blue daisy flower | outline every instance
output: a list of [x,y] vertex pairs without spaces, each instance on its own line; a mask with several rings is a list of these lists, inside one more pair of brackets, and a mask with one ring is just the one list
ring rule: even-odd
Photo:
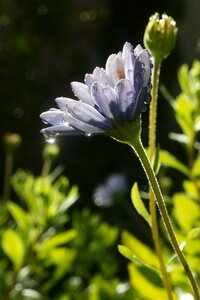
[[139,44],[135,49],[130,43],[126,42],[121,52],[109,56],[106,63],[105,68],[96,67],[92,74],[85,74],[85,83],[76,82],[72,82],[71,85],[73,92],[78,101],[71,98],[61,97],[55,99],[58,109],[53,108],[39,115],[43,121],[52,126],[45,128],[40,132],[47,134],[84,134],[88,135],[103,134],[116,138],[120,137],[119,132],[123,131],[123,127],[136,121],[140,115],[145,110],[151,99],[150,93],[151,89],[150,76],[151,78],[151,58],[147,50],[142,48]]

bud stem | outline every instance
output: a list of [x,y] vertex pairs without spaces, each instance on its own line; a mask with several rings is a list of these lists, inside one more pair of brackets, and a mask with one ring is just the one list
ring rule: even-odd
[[[153,57],[153,61],[152,84],[152,92],[151,90],[152,100],[150,105],[149,124],[149,158],[152,163],[153,158],[155,154],[156,142],[156,133],[157,111],[157,103],[159,76],[160,72],[161,62]],[[160,265],[160,269],[162,280],[168,296],[168,299],[171,300],[173,299],[171,288],[171,286],[162,253],[159,237],[158,225],[156,211],[156,203],[152,189],[150,186],[149,193],[149,206],[152,226],[151,227],[152,235],[156,252],[159,260]]]

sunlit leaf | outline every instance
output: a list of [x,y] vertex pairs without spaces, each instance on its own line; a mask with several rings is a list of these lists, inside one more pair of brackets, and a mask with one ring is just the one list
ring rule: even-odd
[[118,249],[119,251],[125,258],[129,259],[129,260],[137,265],[143,266],[148,269],[150,269],[158,273],[159,273],[159,270],[146,263],[139,258],[127,247],[122,245],[118,245]]
[[189,240],[187,241],[195,239],[200,237],[200,228],[192,228],[194,229],[190,230],[187,236],[187,240]]
[[173,106],[175,111],[175,114],[177,121],[181,128],[184,134],[189,138],[193,135],[193,129],[194,131],[193,124],[194,126],[193,113],[193,105],[191,101],[189,101],[188,96],[187,98],[184,94],[180,94],[176,99]]
[[158,145],[155,152],[153,163],[153,169],[156,175],[157,174],[158,174],[160,167],[160,146]]
[[67,197],[61,204],[58,208],[58,212],[61,213],[62,211],[62,213],[72,206],[78,199],[79,195],[78,192],[78,188],[77,186],[73,186],[70,190],[68,195],[67,196]]
[[192,198],[198,199],[199,197],[199,192],[197,187],[195,183],[191,181],[187,180],[184,180],[183,183],[183,187],[188,196],[190,196]]
[[196,176],[200,176],[200,153],[194,163],[192,170],[192,173]]
[[134,184],[131,190],[131,199],[134,206],[137,211],[146,221],[149,225],[150,227],[151,225],[151,221],[150,216],[140,196],[140,195],[137,183],[134,183]]
[[77,234],[76,230],[72,229],[66,232],[57,234],[56,235],[45,240],[41,243],[37,245],[37,250],[43,253],[44,254],[48,255],[48,251],[52,250],[51,249],[61,245],[65,244],[69,242],[75,238]]
[[123,231],[122,234],[122,244],[128,248],[129,248],[132,253],[147,265],[150,265],[155,268],[159,268],[159,264],[158,259],[155,253],[146,245],[140,241],[135,237],[132,235],[127,231]]
[[187,232],[191,229],[196,226],[197,220],[199,220],[200,216],[200,212],[198,204],[189,198],[185,194],[181,193],[178,193],[173,196],[173,201],[174,205],[173,210],[173,214],[176,220],[176,221],[182,229],[186,232]]
[[55,278],[57,279],[61,277],[68,271],[69,271],[73,263],[77,253],[76,252],[76,251],[72,249],[68,249],[63,247],[59,247],[59,248],[52,249],[49,254],[49,256],[48,260],[49,264],[53,264],[57,266],[56,270],[55,271]]
[[182,144],[188,144],[189,140],[187,136],[185,134],[181,134],[172,132],[169,134],[169,138]]
[[131,262],[128,266],[128,268],[130,276],[130,280],[133,287],[138,292],[141,297],[144,297],[144,299],[153,300],[163,300],[167,299],[166,291],[162,288],[162,286],[161,281],[159,276],[156,276],[156,272],[152,274],[152,272],[148,274],[145,268],[145,272],[143,272],[142,268],[140,268],[136,267],[133,263],[131,265]]
[[189,74],[188,66],[185,64],[181,66],[178,71],[178,78],[179,84],[183,92],[187,94],[190,94],[190,89],[189,82],[188,78]]
[[7,205],[10,213],[19,227],[22,231],[26,231],[30,229],[29,228],[31,220],[30,215],[25,211],[18,205],[13,202],[9,201]]
[[15,269],[18,270],[22,267],[24,261],[25,249],[23,242],[21,238],[18,233],[11,229],[6,229],[8,230],[4,231],[2,238],[2,248],[5,253],[12,262],[14,266]]
[[175,169],[181,172],[187,176],[191,175],[189,169],[174,156],[170,153],[169,152],[164,150],[160,150],[160,158],[161,164],[162,164]]

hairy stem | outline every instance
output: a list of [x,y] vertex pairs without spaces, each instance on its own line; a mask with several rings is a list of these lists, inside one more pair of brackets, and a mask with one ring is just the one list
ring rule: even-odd
[[[153,191],[150,186],[149,193],[149,205],[152,227],[151,225],[152,236],[154,243],[155,248],[159,261],[160,265],[160,269],[162,280],[168,296],[168,300],[173,300],[172,294],[171,287],[168,274],[166,268],[162,253],[162,251],[159,239],[159,234],[157,218],[156,209],[156,204]],[[153,66],[152,83],[152,90],[151,94],[152,98],[150,107],[149,122],[149,158],[152,163],[153,158],[155,154],[156,142],[156,134],[157,112],[157,103],[158,87],[161,62],[154,59],[153,63],[154,67]]]

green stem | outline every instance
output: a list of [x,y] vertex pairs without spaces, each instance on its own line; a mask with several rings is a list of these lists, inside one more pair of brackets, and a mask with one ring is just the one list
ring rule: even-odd
[[[152,189],[150,187],[149,194],[149,206],[152,226],[151,227],[152,235],[156,252],[159,260],[160,265],[160,269],[162,280],[168,296],[168,300],[173,300],[172,292],[168,274],[166,268],[162,254],[162,251],[159,239],[159,235],[157,218],[156,209],[156,203]],[[153,69],[152,80],[152,89],[151,94],[152,98],[150,107],[149,122],[149,158],[152,163],[153,158],[155,154],[156,142],[156,133],[157,111],[157,101],[158,87],[160,70],[161,62],[154,59],[153,65],[154,65]]]
[[144,148],[141,142],[140,138],[136,138],[130,145],[133,149],[140,160],[147,177],[150,184],[156,200],[164,223],[169,237],[172,245],[187,275],[193,289],[194,293],[195,300],[200,300],[200,296],[198,288],[197,283],[187,262],[183,253],[180,249],[173,229],[167,210],[161,191],[157,180],[153,170],[150,162],[147,156]]
[[8,200],[8,199],[10,196],[10,180],[12,175],[13,163],[13,153],[9,151],[6,153],[5,162],[5,176],[4,181],[3,196],[3,200]]
[[44,161],[41,173],[42,178],[43,177],[45,177],[49,175],[51,167],[51,160],[49,158],[45,158]]
[[160,69],[161,63],[155,59],[153,61],[154,68],[153,66],[152,81],[152,88],[151,95],[152,97],[150,106],[149,121],[149,153],[150,161],[152,160],[155,152],[156,137],[156,133],[157,113],[157,100],[158,88]]

